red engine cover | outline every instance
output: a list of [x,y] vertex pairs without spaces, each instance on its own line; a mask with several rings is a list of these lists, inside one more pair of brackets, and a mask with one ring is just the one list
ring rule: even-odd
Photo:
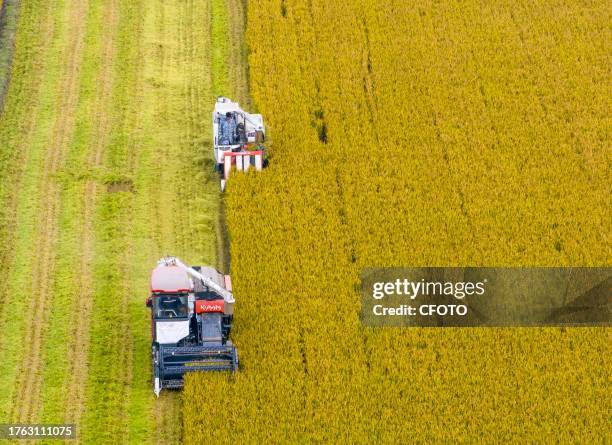
[[197,300],[195,303],[195,310],[197,314],[211,312],[219,312],[224,313],[224,302],[223,298],[218,300],[213,300],[209,301],[205,300]]

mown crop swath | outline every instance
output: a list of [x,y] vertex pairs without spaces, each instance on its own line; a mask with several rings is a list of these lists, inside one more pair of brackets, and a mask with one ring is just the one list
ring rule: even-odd
[[235,341],[241,352],[241,371],[234,377],[192,376],[185,389],[184,436],[188,444],[211,440],[303,442],[423,442],[548,440],[598,442],[607,427],[606,356],[611,352],[606,332],[597,329],[373,330],[361,327],[356,286],[362,266],[405,265],[610,265],[609,187],[612,168],[608,145],[607,43],[609,15],[604,4],[579,5],[569,1],[461,3],[350,0],[346,2],[249,1],[247,32],[252,99],[268,120],[275,144],[271,168],[263,174],[238,177],[230,183],[227,199],[233,277],[238,302]]

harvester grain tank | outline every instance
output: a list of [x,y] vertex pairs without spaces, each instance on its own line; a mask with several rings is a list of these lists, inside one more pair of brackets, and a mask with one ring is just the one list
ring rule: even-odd
[[151,276],[151,293],[147,300],[147,306],[151,308],[152,332],[152,356],[154,393],[158,396],[163,388],[180,388],[184,385],[184,373],[198,371],[236,371],[238,366],[238,357],[236,349],[229,338],[233,320],[234,299],[229,275],[223,275],[212,267],[204,266],[187,266],[176,257],[167,257],[159,260]]

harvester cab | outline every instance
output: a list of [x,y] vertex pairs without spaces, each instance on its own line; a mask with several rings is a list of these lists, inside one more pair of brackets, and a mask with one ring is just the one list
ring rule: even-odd
[[239,104],[225,97],[218,97],[212,116],[214,143],[214,155],[217,169],[221,175],[221,190],[224,190],[233,165],[239,171],[246,171],[250,169],[261,170],[266,162],[265,135],[265,128],[262,116],[258,114],[251,114],[242,110]]
[[154,391],[157,397],[163,388],[182,388],[184,373],[196,371],[236,371],[238,366],[237,350],[229,339],[233,318],[234,299],[229,275],[223,275],[213,268],[205,266],[187,266],[174,256],[160,259],[151,276],[151,292],[146,305],[151,309],[152,329],[152,358],[154,385]]

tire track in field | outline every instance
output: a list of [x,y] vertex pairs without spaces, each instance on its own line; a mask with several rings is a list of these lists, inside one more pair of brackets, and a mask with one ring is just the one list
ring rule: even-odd
[[[188,214],[178,229],[180,234],[180,250],[185,253],[187,261],[204,261],[206,257],[201,250],[207,251],[206,242],[202,228],[198,226],[198,222],[202,220],[203,216],[198,200],[205,194],[209,193],[207,185],[200,180],[203,167],[200,162],[202,154],[199,142],[206,133],[204,129],[209,122],[206,113],[202,114],[202,105],[208,102],[208,97],[202,94],[202,88],[203,78],[200,63],[206,60],[201,53],[203,39],[199,36],[204,28],[204,21],[199,14],[204,10],[200,5],[195,5],[194,0],[190,0],[184,6],[182,14],[180,48],[182,71],[185,75],[182,80],[181,91],[184,98],[180,105],[184,119],[181,126],[181,142],[180,150],[177,154],[183,162],[181,169],[188,172],[188,179],[180,189],[183,201],[190,204]],[[204,173],[210,174],[211,170]]]
[[[152,91],[154,106],[153,112],[155,119],[166,124],[171,122],[168,113],[168,97],[164,92],[168,85],[168,48],[166,24],[167,18],[165,8],[168,2],[157,0],[152,8],[151,14],[154,25],[155,59],[152,63],[156,84],[161,87],[156,91]],[[154,443],[161,445],[173,443],[172,438],[172,424],[173,416],[176,410],[176,394],[166,392],[161,393],[159,398],[155,400],[153,410],[155,429]],[[164,255],[172,253],[164,251],[169,243],[165,236],[167,232],[166,228],[164,210],[167,210],[167,206],[162,204],[163,197],[161,195],[154,201],[155,205],[151,210],[155,223],[151,231],[154,236],[158,249],[162,249]],[[162,133],[167,129],[165,128],[158,128],[154,135],[158,146],[157,153],[159,161],[158,168],[156,172],[165,188],[171,186],[164,174],[168,167],[167,162],[168,156]],[[174,7],[173,3],[170,8]]]
[[[188,159],[192,156],[197,156],[197,148],[194,140],[193,121],[198,113],[198,106],[197,101],[193,99],[197,94],[197,82],[194,82],[194,66],[197,59],[194,42],[195,38],[194,10],[193,0],[191,0],[185,4],[184,8],[181,38],[181,51],[185,65],[184,71],[187,75],[183,84],[183,92],[185,99],[182,104],[185,111],[184,136],[184,144],[182,147],[182,155]],[[192,242],[197,242],[197,234],[195,230],[195,220],[198,215],[194,215],[195,212],[189,211],[183,229],[181,241],[182,243],[182,250],[186,250]],[[193,186],[195,181],[190,181],[183,199],[191,200],[197,193]],[[185,168],[192,169],[194,165],[186,165]]]
[[[245,0],[226,0],[228,30],[228,48],[227,53],[228,71],[224,74],[228,76],[228,83],[233,96],[231,99],[240,103],[242,108],[254,113],[249,88],[249,69],[247,61],[247,52],[245,38],[247,14]],[[226,205],[225,200],[221,199],[219,205],[219,213],[216,222],[216,244],[217,266],[226,273],[230,273],[231,267],[230,245],[229,234],[227,228]],[[213,77],[221,73],[212,73]],[[215,83],[213,78],[210,83]],[[211,133],[211,145],[213,139]]]
[[[179,12],[176,18],[177,32],[175,33],[171,69],[180,72],[180,83],[175,86],[176,93],[172,95],[175,99],[180,96],[181,101],[176,101],[170,111],[172,115],[176,115],[175,128],[176,140],[170,144],[173,148],[170,152],[175,164],[174,172],[182,171],[189,175],[190,169],[183,157],[191,158],[194,153],[185,153],[184,149],[188,143],[187,138],[189,134],[189,118],[193,111],[188,105],[188,95],[189,83],[192,73],[192,66],[194,62],[186,52],[189,48],[191,25],[189,18],[193,10],[193,2],[189,0],[176,5]],[[176,185],[177,197],[185,207],[185,213],[183,217],[175,219],[173,229],[175,250],[185,257],[187,244],[186,229],[191,225],[192,209],[191,178],[187,178]]]
[[[173,200],[169,200],[168,195],[175,193],[177,177],[168,174],[174,171],[176,160],[172,159],[175,154],[170,150],[171,144],[179,145],[181,141],[181,132],[172,132],[179,137],[179,141],[167,141],[167,128],[179,128],[180,122],[173,121],[183,116],[173,115],[173,106],[178,103],[173,86],[176,81],[173,77],[175,69],[181,70],[179,76],[184,74],[182,70],[180,55],[180,42],[181,36],[184,31],[184,24],[178,19],[183,13],[183,5],[175,1],[160,1],[156,4],[159,9],[158,14],[158,39],[164,42],[161,48],[157,69],[158,74],[162,80],[164,87],[158,94],[158,113],[167,125],[159,135],[162,139],[163,150],[160,154],[166,161],[161,175],[170,190],[166,189],[164,193],[167,197],[160,196],[157,210],[159,217],[166,222],[159,224],[156,236],[159,242],[159,247],[164,249],[164,254],[168,253],[173,254],[178,247],[179,235],[177,228],[182,222],[183,215],[168,221],[167,210],[172,208]],[[181,394],[167,390],[156,400],[155,411],[155,422],[156,430],[155,443],[159,445],[181,444]],[[178,25],[179,30],[172,27],[173,23]],[[176,197],[181,197],[180,193]],[[170,248],[170,252],[165,251]]]
[[51,298],[52,280],[54,266],[55,244],[57,237],[57,221],[59,209],[60,190],[53,177],[62,164],[64,154],[71,140],[74,128],[75,112],[78,99],[78,82],[83,51],[88,0],[76,0],[69,3],[68,31],[69,41],[66,48],[67,59],[58,92],[59,102],[56,121],[52,131],[51,138],[45,159],[40,192],[40,230],[38,235],[36,257],[34,261],[32,278],[36,285],[32,294],[32,316],[30,320],[29,331],[24,337],[30,340],[24,343],[24,358],[16,384],[16,390],[11,418],[21,422],[35,422],[41,406],[40,397],[42,382],[42,345],[49,312],[47,304]]
[[235,100],[239,101],[244,109],[252,111],[252,103],[249,90],[249,67],[247,61],[247,55],[245,38],[246,16],[247,12],[244,0],[227,0],[229,33],[229,82],[232,90],[236,96]]
[[[129,419],[128,402],[132,394],[132,388],[130,384],[133,380],[134,363],[133,340],[132,326],[127,315],[125,315],[123,320],[120,338],[123,339],[118,346],[119,351],[118,355],[123,358],[124,362],[119,374],[120,380],[126,384],[125,398],[121,406],[121,419],[128,419],[126,427],[122,432],[120,443],[127,443],[129,440]],[[129,307],[131,295],[128,281],[122,282],[121,303],[121,307]],[[125,270],[129,270],[129,260],[124,255],[118,262],[120,269]],[[124,225],[128,225],[128,221],[125,221]]]
[[[66,421],[79,425],[83,414],[86,395],[86,386],[89,368],[88,361],[91,314],[94,296],[92,267],[95,253],[95,234],[93,225],[95,217],[96,197],[98,190],[98,181],[91,179],[86,182],[83,200],[83,227],[81,243],[82,253],[80,264],[79,285],[80,290],[79,302],[75,316],[76,320],[72,334],[73,345],[70,349],[72,355],[68,359],[70,369],[67,387],[70,389],[66,404]],[[115,44],[118,22],[117,0],[106,1],[105,21],[106,27],[102,37],[104,42],[102,53],[96,111],[94,118],[95,128],[91,139],[93,147],[89,154],[87,162],[90,171],[96,169],[102,165],[105,149],[109,139],[112,125],[109,113],[114,79],[113,71],[116,52]]]

